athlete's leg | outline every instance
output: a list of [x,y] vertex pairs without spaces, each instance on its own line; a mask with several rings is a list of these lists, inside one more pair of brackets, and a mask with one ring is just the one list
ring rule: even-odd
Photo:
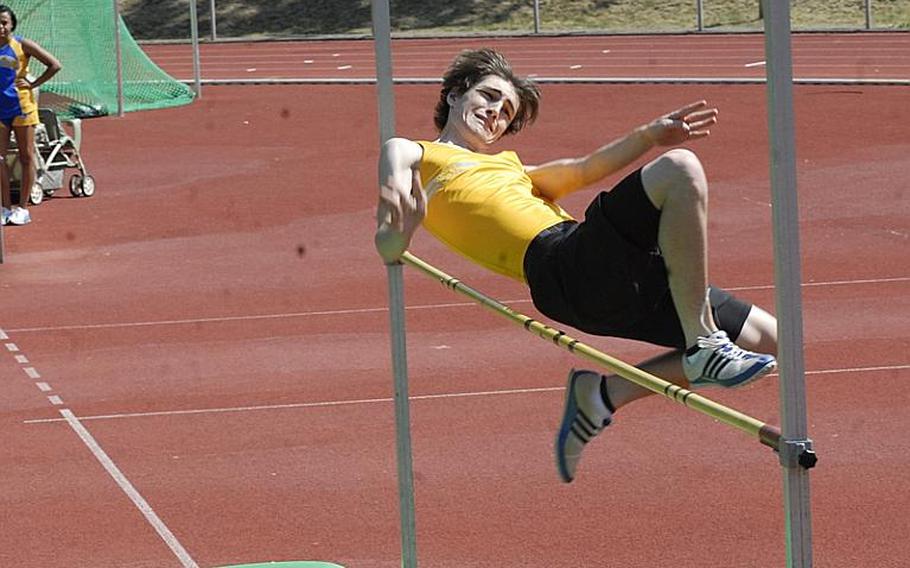
[[[752,305],[735,343],[748,350],[774,354],[777,352],[777,323],[776,318],[758,306]],[[678,385],[688,388],[689,384],[683,370],[681,353],[677,351],[670,351],[642,362],[636,366],[644,371]],[[609,375],[605,377],[607,395],[611,404],[617,409],[629,403],[654,393],[618,376]]]
[[753,305],[738,337],[735,342],[746,349],[763,353],[776,354],[778,349],[777,322],[775,317],[758,306]]
[[6,209],[10,209],[12,204],[11,200],[10,177],[9,169],[7,166],[6,158],[9,147],[11,127],[4,122],[0,122],[0,200],[2,200],[2,207]]
[[[583,370],[573,370],[569,376],[566,393],[565,407],[554,447],[559,475],[565,483],[573,480],[585,446],[612,423],[615,412],[626,404],[655,393],[617,375],[604,376],[595,372]],[[776,319],[760,308],[752,306],[745,318],[738,339],[744,347],[776,352]],[[689,384],[685,374],[680,350],[674,350],[652,358],[638,365],[640,369],[678,385],[688,388]],[[727,323],[725,314],[719,313],[718,318],[723,324]],[[736,326],[742,321],[738,316]]]
[[35,162],[35,126],[13,126],[16,138],[19,154],[19,160],[21,168],[21,177],[19,206],[23,208],[27,208],[29,204],[29,199],[32,187],[34,184],[36,175]]
[[[655,376],[684,387],[688,387],[688,382],[683,372],[681,351],[670,351],[639,363],[638,368]],[[615,375],[609,375],[605,378],[608,398],[616,410],[629,403],[655,393],[649,390],[639,386],[632,382]]]
[[688,347],[693,346],[699,336],[708,335],[717,330],[707,305],[708,270],[707,261],[707,222],[708,190],[706,177],[700,162],[693,152],[682,149],[675,149],[667,152],[642,168],[642,181],[646,194],[656,208],[661,211],[658,241],[667,269],[670,290],[675,304]]

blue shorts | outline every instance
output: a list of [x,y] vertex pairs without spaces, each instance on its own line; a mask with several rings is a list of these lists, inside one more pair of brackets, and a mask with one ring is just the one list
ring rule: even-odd
[[[524,269],[535,307],[547,317],[589,334],[628,338],[681,349],[686,347],[685,337],[670,292],[666,269],[658,244],[660,212],[646,195],[639,170],[628,176],[609,192],[601,192],[587,208],[583,222],[563,222],[541,232],[530,244],[524,259]],[[727,291],[711,286],[709,298],[716,324],[734,340],[738,338],[752,305],[736,298]]]
[[5,124],[10,131],[16,126],[34,126],[40,123],[39,115],[37,109],[36,109],[29,112],[6,118],[0,118],[0,123]]

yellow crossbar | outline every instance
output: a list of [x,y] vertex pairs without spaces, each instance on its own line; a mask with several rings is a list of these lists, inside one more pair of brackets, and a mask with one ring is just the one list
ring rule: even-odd
[[763,444],[778,451],[782,432],[778,427],[762,422],[743,413],[723,405],[687,389],[646,372],[616,358],[603,353],[551,327],[518,312],[496,300],[478,291],[406,251],[401,258],[402,262],[435,279],[448,288],[470,298],[481,305],[510,319],[535,335],[599,365],[621,377],[651,391],[736,428],[759,440]]

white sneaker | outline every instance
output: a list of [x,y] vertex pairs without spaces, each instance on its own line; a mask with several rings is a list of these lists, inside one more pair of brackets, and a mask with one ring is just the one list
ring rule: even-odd
[[591,371],[573,369],[569,374],[567,388],[565,394],[565,409],[557,435],[555,446],[556,459],[558,472],[562,481],[568,483],[573,480],[584,446],[612,423],[612,414],[605,404],[600,390],[602,375]]
[[28,209],[23,207],[14,207],[8,217],[7,222],[14,225],[25,225],[31,222],[31,217]]
[[699,337],[697,341],[698,350],[691,354],[683,355],[683,367],[691,388],[718,386],[730,388],[744,385],[776,369],[776,358],[770,355],[754,353],[740,348],[733,343],[724,331],[717,331],[708,336]]
[[4,207],[0,208],[0,225],[7,225],[8,221],[11,214],[11,210]]

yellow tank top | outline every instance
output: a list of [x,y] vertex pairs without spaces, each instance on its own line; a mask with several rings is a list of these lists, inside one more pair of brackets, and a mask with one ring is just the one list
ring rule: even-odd
[[[22,38],[18,36],[9,37],[8,48],[14,59],[14,64],[15,76],[10,78],[14,84],[17,79],[27,78],[30,56],[24,52],[21,42]],[[37,103],[33,91],[27,88],[14,88],[18,95],[20,109],[19,114],[24,116],[37,110]]]
[[429,197],[427,211],[423,224],[428,231],[455,251],[486,268],[524,282],[523,260],[526,249],[535,236],[544,229],[573,218],[559,206],[537,194],[517,155],[509,150],[489,156],[449,144],[419,141],[424,151],[420,167],[421,180]]

